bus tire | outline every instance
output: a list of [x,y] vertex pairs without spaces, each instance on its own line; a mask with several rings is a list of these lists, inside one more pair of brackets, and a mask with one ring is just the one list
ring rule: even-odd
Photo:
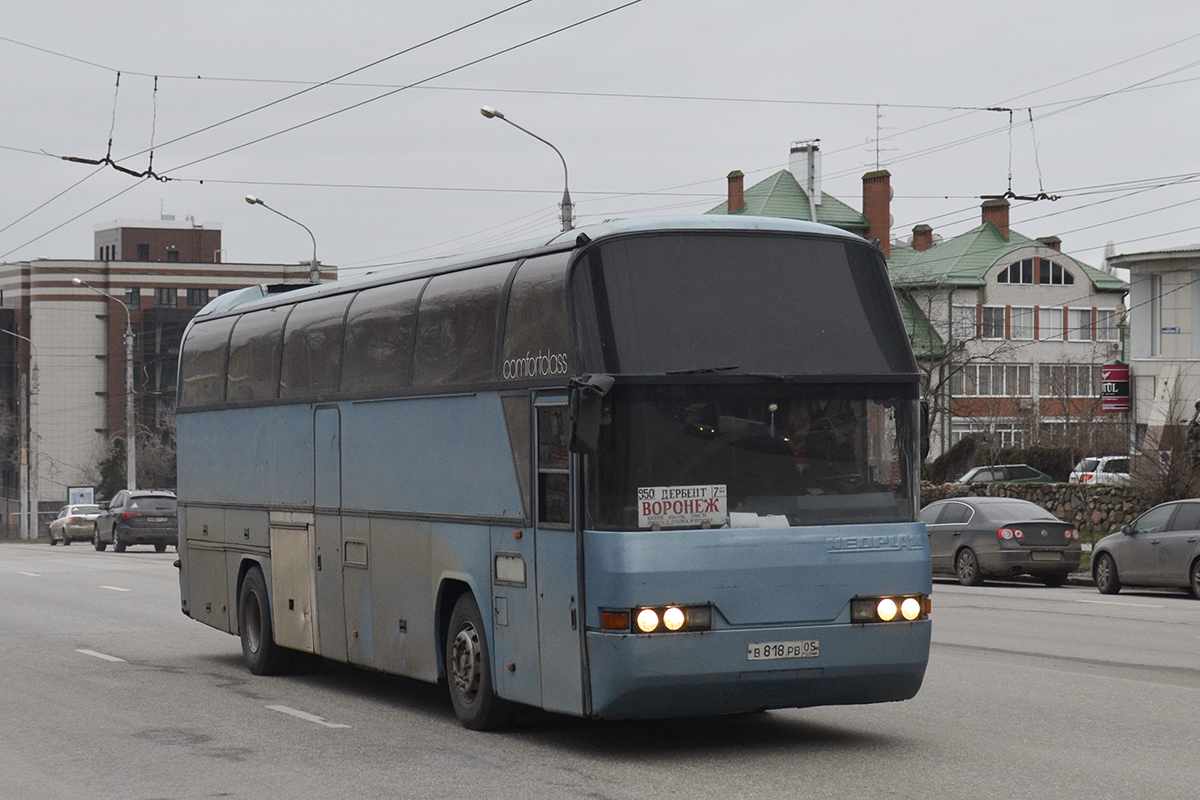
[[256,675],[276,675],[284,672],[290,660],[290,651],[275,644],[269,597],[262,571],[257,567],[252,567],[245,575],[239,595],[238,610],[239,631],[244,660],[250,672]]
[[454,606],[447,632],[445,644],[445,659],[449,694],[456,715],[463,726],[472,730],[490,730],[501,726],[507,719],[507,704],[494,695],[489,648],[482,618],[476,601],[472,594],[468,592],[461,595]]

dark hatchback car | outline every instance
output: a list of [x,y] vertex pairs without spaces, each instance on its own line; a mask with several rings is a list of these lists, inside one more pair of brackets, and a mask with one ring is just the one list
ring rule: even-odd
[[1159,504],[1116,532],[1102,539],[1095,546],[1092,558],[1092,571],[1096,586],[1101,593],[1116,594],[1123,586],[1176,587],[1189,589],[1195,597],[1200,598],[1200,500],[1186,500]]
[[1049,475],[1025,464],[1010,464],[976,467],[971,469],[955,482],[961,484],[968,484],[1002,482],[1038,483],[1053,483],[1054,479]]
[[921,511],[920,518],[927,525],[933,573],[954,575],[962,585],[977,586],[987,577],[1000,578],[1024,574],[1032,575],[1048,586],[1060,586],[1080,564],[1081,550],[1077,530],[1034,503],[1019,499],[998,497],[963,497],[932,502]]
[[103,551],[111,543],[115,552],[124,552],[130,545],[152,545],[157,552],[164,552],[168,545],[178,545],[178,517],[176,496],[172,492],[143,490],[121,490],[106,504],[101,504],[101,514],[96,520],[93,535],[93,545],[97,551]]

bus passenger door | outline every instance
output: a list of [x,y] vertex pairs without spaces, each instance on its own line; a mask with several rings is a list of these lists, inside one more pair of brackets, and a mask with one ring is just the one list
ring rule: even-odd
[[542,706],[547,710],[578,715],[584,713],[581,647],[584,616],[580,602],[578,556],[572,459],[569,449],[569,419],[565,396],[538,398],[535,402],[534,502],[536,553],[536,577],[542,696]]
[[341,461],[340,412],[337,406],[316,408],[314,415],[314,492],[317,610],[318,652],[324,657],[341,661],[347,660],[341,548],[342,538],[340,513],[341,501]]

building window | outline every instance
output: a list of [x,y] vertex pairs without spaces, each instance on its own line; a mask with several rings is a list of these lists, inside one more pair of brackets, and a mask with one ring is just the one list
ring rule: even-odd
[[1118,327],[1119,317],[1119,312],[1115,309],[1098,309],[1096,316],[1096,337],[1098,341],[1116,342],[1120,340],[1120,335]]
[[1011,307],[1010,324],[1011,338],[1019,340],[1032,340],[1034,336],[1034,309],[1030,307]]
[[996,278],[998,283],[1007,284],[1074,285],[1073,275],[1064,267],[1056,262],[1042,258],[1035,259],[1025,259],[1014,263],[1003,269]]
[[955,341],[966,341],[977,337],[976,306],[952,306],[951,338]]
[[1006,330],[1006,309],[1002,306],[984,306],[982,317],[982,339],[1004,339]]
[[952,377],[952,394],[957,397],[1029,397],[1031,393],[1030,381],[1031,364],[968,364]]
[[209,299],[209,289],[201,289],[189,288],[187,291],[187,306],[190,308],[200,308],[207,304]]
[[160,287],[155,289],[155,305],[159,307],[175,307],[177,303],[177,288],[164,288]]
[[1094,398],[1100,396],[1100,367],[1089,364],[1040,364],[1039,369],[1039,395],[1045,397]]
[[136,287],[132,287],[125,290],[125,304],[128,309],[132,310],[136,310],[140,308],[140,288]]
[[150,259],[150,248],[149,244],[142,244],[140,243],[136,245],[137,253],[137,260],[141,262],[148,262]]
[[1039,340],[1063,340],[1063,309],[1059,307],[1039,308]]
[[1093,324],[1092,309],[1088,308],[1082,309],[1071,308],[1068,312],[1069,323],[1068,336],[1069,341],[1093,341]]
[[174,249],[167,250],[167,262],[178,263],[180,260],[178,251]]
[[965,436],[982,434],[987,435],[1003,447],[1023,447],[1025,439],[1023,429],[1017,425],[1009,423],[1004,423],[987,426],[976,424],[960,424],[953,425],[951,433],[951,443],[956,444]]
[[1155,357],[1162,355],[1163,288],[1161,275],[1155,274],[1150,276],[1150,300],[1149,304],[1150,318],[1150,356]]

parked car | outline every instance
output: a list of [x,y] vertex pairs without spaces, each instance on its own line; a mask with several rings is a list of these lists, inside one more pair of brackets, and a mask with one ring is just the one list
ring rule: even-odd
[[1092,557],[1092,571],[1097,589],[1103,594],[1116,594],[1123,586],[1177,587],[1189,589],[1195,597],[1200,598],[1200,499],[1167,502],[1154,507],[1117,532],[1103,538],[1095,546]]
[[1060,586],[1080,564],[1081,548],[1077,531],[1071,525],[1031,502],[1014,498],[994,497],[964,497],[935,501],[921,510],[920,519],[926,524],[931,554],[933,574],[954,575],[963,586],[978,586],[987,577],[998,578],[1027,574],[1037,577],[1047,586]]
[[170,491],[132,490],[121,490],[106,504],[101,504],[101,512],[94,524],[92,540],[96,551],[103,551],[111,543],[115,552],[124,552],[129,545],[153,545],[157,552],[164,552],[168,545],[177,545],[178,537],[177,497]]
[[1101,456],[1085,458],[1076,464],[1069,478],[1069,483],[1096,485],[1127,485],[1130,480],[1130,456]]
[[971,469],[955,482],[959,484],[968,484],[998,482],[1053,483],[1054,479],[1047,474],[1024,464],[981,466]]
[[92,538],[94,523],[101,511],[98,505],[90,504],[65,505],[55,519],[49,523],[49,533],[50,545],[62,544],[67,546],[73,541],[87,541]]

